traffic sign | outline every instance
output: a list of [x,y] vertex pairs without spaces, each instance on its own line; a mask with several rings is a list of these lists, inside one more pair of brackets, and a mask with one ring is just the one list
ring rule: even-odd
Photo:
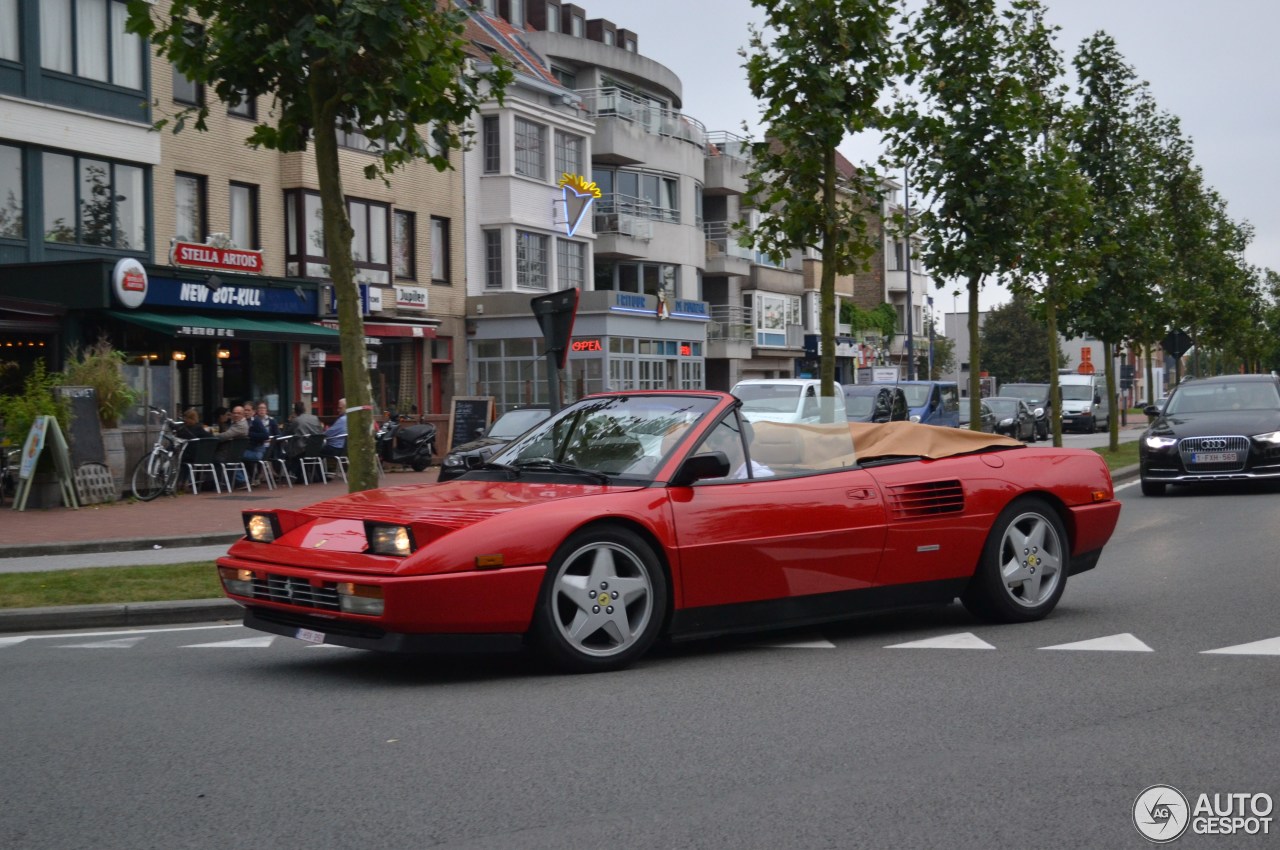
[[1175,358],[1184,355],[1192,346],[1192,340],[1186,332],[1180,329],[1173,329],[1167,334],[1162,343],[1164,351]]

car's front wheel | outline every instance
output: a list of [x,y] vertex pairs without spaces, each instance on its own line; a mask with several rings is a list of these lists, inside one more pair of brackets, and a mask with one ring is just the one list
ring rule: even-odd
[[1166,483],[1153,481],[1143,478],[1140,483],[1141,491],[1144,496],[1156,497],[1164,495],[1166,488]]
[[1046,617],[1057,604],[1065,588],[1070,559],[1068,538],[1062,522],[1056,511],[1044,500],[1036,497],[1026,497],[1013,502],[996,519],[983,550],[979,566],[961,598],[966,608],[977,617],[996,622],[1028,622]]
[[667,608],[667,583],[665,573],[652,547],[635,532],[614,525],[579,531],[563,543],[550,563],[539,597],[532,630],[533,641],[553,665],[570,672],[594,672],[619,669],[635,661],[652,645],[662,626]]

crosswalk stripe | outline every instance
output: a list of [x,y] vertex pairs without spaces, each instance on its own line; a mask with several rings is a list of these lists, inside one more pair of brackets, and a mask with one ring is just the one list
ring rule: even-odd
[[971,633],[958,633],[888,646],[887,648],[949,649],[995,649],[995,647]]
[[58,645],[57,648],[77,648],[100,649],[128,649],[145,639],[145,635],[136,637],[122,638],[118,639],[77,644]]
[[263,648],[271,646],[276,636],[269,636],[255,637],[218,642],[185,645],[181,648]]
[[1280,655],[1280,637],[1276,637],[1239,645],[1204,651],[1200,654],[1266,655]]
[[1129,652],[1153,652],[1153,649],[1130,633],[1121,633],[1116,635],[1045,647],[1040,648],[1046,650],[1110,651]]

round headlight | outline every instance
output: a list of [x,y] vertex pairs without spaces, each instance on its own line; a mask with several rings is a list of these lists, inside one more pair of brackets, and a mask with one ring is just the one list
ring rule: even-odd
[[246,529],[248,537],[257,542],[272,542],[275,538],[274,526],[269,517],[262,514],[254,514],[246,520]]
[[462,466],[463,464],[462,458],[456,454],[448,454],[442,462],[442,465],[446,467],[455,467]]

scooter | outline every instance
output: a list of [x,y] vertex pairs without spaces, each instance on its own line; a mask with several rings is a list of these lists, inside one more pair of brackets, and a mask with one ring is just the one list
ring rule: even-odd
[[437,429],[435,425],[428,423],[413,425],[402,423],[398,416],[393,415],[381,427],[376,436],[376,444],[379,458],[385,463],[392,463],[409,466],[415,471],[423,471],[431,464],[435,451]]

